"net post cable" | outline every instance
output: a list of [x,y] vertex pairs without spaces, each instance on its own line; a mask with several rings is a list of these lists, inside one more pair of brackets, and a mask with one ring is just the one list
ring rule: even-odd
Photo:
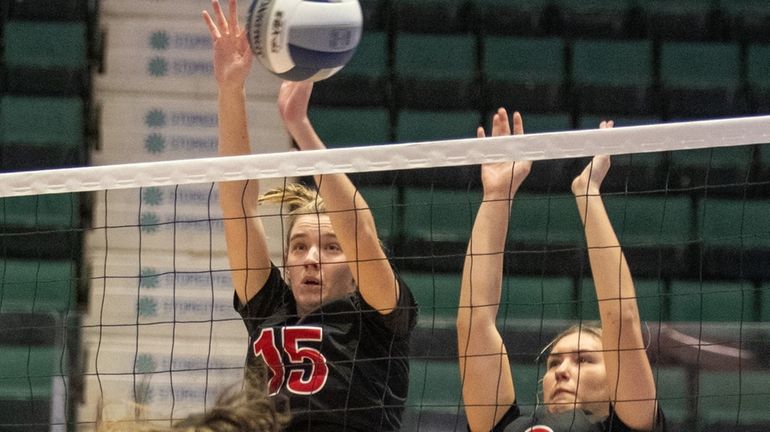
[[577,130],[524,135],[475,138],[366,146],[312,151],[288,152],[84,167],[8,173],[0,174],[0,197],[26,196],[31,195],[190,184],[340,173],[366,172],[469,165],[517,160],[543,160],[585,157],[600,154],[611,155],[770,143],[770,116],[749,117],[587,130]]

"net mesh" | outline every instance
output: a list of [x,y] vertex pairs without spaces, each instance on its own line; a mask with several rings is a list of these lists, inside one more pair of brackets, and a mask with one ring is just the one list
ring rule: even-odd
[[[290,178],[336,172],[348,172],[374,213],[380,236],[390,258],[420,305],[419,320],[411,340],[409,388],[403,430],[464,430],[455,330],[462,263],[474,218],[481,199],[478,163],[523,158],[539,160],[514,201],[505,252],[504,288],[497,320],[515,373],[518,403],[527,408],[536,407],[544,366],[538,359],[543,347],[567,325],[599,318],[580,220],[568,185],[591,154],[614,153],[612,170],[603,188],[607,209],[631,267],[662,409],[674,425],[750,427],[769,424],[768,362],[770,229],[765,216],[770,208],[768,149],[768,118],[752,118],[522,136],[222,158],[1,174],[4,258],[0,299],[4,333],[20,342],[2,355],[10,361],[0,376],[2,392],[18,401],[17,416],[2,421],[8,428],[23,424],[19,416],[44,414],[43,430],[74,423],[78,429],[91,429],[98,417],[131,418],[139,405],[149,407],[144,417],[168,422],[211,407],[219,393],[242,380],[248,335],[235,309],[218,198],[218,181],[263,178],[263,191]],[[274,263],[282,263],[285,208],[270,205],[261,210]]]

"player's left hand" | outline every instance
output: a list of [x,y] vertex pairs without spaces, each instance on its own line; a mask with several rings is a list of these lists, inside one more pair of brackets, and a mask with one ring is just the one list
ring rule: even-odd
[[[481,176],[485,196],[493,195],[512,198],[531,170],[532,161],[517,161],[513,162],[491,163],[482,165]],[[512,135],[524,134],[523,121],[519,112],[514,112],[512,119],[513,126],[509,122],[507,112],[504,108],[499,108],[493,117],[492,136],[499,136]],[[477,137],[481,138],[485,137],[484,129],[480,127],[477,130]]]
[[[607,174],[611,164],[609,155],[596,155],[584,169],[581,174],[574,179],[572,185],[572,191],[576,196],[599,195],[601,185]],[[600,129],[612,129],[615,123],[611,120],[600,122]]]

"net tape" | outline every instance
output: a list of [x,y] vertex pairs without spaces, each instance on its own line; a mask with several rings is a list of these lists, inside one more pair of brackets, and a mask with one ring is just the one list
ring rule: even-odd
[[770,116],[750,117],[637,126],[600,130],[579,130],[526,135],[463,139],[357,147],[301,152],[289,152],[87,167],[0,174],[0,197],[4,197],[176,185],[342,173],[382,171],[469,165],[516,160],[541,160],[583,157],[599,154],[624,154],[770,143]]

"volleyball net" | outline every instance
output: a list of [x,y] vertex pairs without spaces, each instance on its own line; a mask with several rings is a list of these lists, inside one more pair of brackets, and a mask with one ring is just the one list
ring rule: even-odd
[[[318,174],[348,173],[374,213],[380,235],[392,261],[420,305],[418,325],[412,338],[410,383],[404,430],[452,430],[463,425],[455,330],[462,263],[481,195],[478,164],[514,160],[536,160],[513,205],[506,249],[504,287],[498,319],[514,371],[520,405],[532,407],[537,404],[538,382],[545,369],[535,359],[551,338],[569,324],[599,318],[580,221],[569,185],[592,154],[613,154],[613,166],[603,188],[607,208],[632,271],[661,403],[668,420],[683,427],[765,427],[770,424],[770,361],[770,221],[770,116],[514,136],[401,144],[0,174],[4,253],[0,307],[4,344],[0,391],[19,408],[3,416],[2,427],[29,427],[24,417],[37,418],[41,430],[89,430],[100,415],[122,418],[132,415],[136,404],[148,406],[151,419],[178,419],[213,406],[219,393],[242,379],[248,334],[235,311],[216,183],[260,178],[268,186]],[[262,212],[274,263],[282,262],[284,208],[266,206]]]

